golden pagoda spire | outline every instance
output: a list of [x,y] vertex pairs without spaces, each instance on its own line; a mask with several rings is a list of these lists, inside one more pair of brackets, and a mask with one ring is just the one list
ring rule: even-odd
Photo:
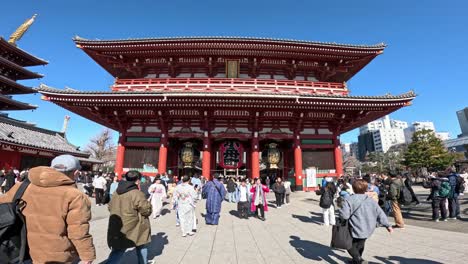
[[20,39],[33,23],[35,18],[37,15],[38,14],[34,14],[31,18],[25,21],[10,37],[8,41],[11,44],[16,45],[16,42]]

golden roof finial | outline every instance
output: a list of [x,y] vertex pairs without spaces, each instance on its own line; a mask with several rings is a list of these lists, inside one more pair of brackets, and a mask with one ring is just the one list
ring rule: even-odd
[[10,37],[8,41],[11,44],[16,45],[16,42],[20,39],[33,23],[35,18],[37,15],[38,14],[34,14],[31,18],[25,21]]

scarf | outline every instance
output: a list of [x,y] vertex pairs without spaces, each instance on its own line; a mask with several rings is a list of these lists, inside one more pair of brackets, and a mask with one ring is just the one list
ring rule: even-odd
[[256,207],[258,205],[261,204],[263,205],[263,192],[262,185],[258,185],[256,187],[255,198],[255,202],[254,203]]

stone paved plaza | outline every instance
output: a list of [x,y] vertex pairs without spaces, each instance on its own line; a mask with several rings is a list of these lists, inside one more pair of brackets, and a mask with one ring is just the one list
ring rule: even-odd
[[[175,215],[166,205],[161,218],[152,221],[152,242],[149,248],[149,259],[153,259],[156,263],[181,263],[194,264],[215,263],[219,264],[234,263],[343,263],[350,259],[346,251],[329,249],[331,228],[320,225],[321,221],[320,209],[317,202],[318,198],[314,193],[298,192],[292,194],[292,204],[278,209],[271,206],[265,222],[252,218],[248,220],[236,218],[235,203],[224,202],[219,226],[208,226],[203,223],[204,201],[197,203],[197,216],[199,220],[198,232],[192,237],[182,237],[180,229],[175,226]],[[404,230],[397,230],[391,235],[382,228],[378,229],[367,243],[364,258],[372,263],[425,263],[429,264],[442,263],[465,263],[468,256],[468,225],[465,213],[463,219],[450,222],[439,222],[436,230],[430,221],[418,219],[413,214],[427,215],[426,204],[422,204],[416,211],[410,210],[414,217]],[[107,206],[97,207],[93,205],[93,220],[91,224],[91,230],[97,250],[97,263],[104,263],[110,251],[106,243],[107,221]],[[133,263],[135,254],[133,250],[126,253],[123,263]],[[272,202],[274,197],[270,193],[269,198]],[[453,229],[459,232],[447,231]]]

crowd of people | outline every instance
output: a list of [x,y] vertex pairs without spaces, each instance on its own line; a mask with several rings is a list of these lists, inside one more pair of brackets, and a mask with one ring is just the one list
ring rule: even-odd
[[[238,218],[247,219],[252,216],[265,221],[265,213],[270,209],[266,194],[272,191],[275,195],[274,207],[278,209],[290,203],[291,183],[276,177],[274,183],[259,179],[248,179],[244,177],[226,177],[215,173],[210,181],[199,175],[176,177],[170,177],[166,174],[158,174],[153,177],[147,177],[136,171],[128,171],[120,179],[113,173],[99,173],[80,172],[80,165],[77,159],[69,155],[62,155],[54,159],[50,167],[40,166],[19,174],[12,170],[1,176],[7,183],[2,185],[5,195],[0,196],[0,204],[10,201],[22,184],[14,184],[18,182],[31,182],[22,198],[26,205],[22,212],[26,220],[30,256],[34,263],[70,263],[79,258],[82,263],[92,263],[96,256],[95,249],[89,230],[89,222],[91,218],[91,205],[89,197],[95,197],[97,207],[107,203],[110,214],[107,235],[108,246],[112,249],[106,263],[119,263],[128,248],[135,248],[138,258],[134,263],[148,263],[148,245],[151,241],[151,219],[158,219],[163,213],[165,203],[175,212],[175,224],[180,228],[182,237],[192,236],[196,234],[198,221],[195,210],[200,200],[206,199],[206,208],[205,221],[207,225],[219,225],[222,202],[237,203]],[[401,206],[415,206],[420,203],[412,188],[412,181],[408,176],[390,173],[379,175],[367,175],[360,177],[325,178],[316,192],[320,197],[319,205],[322,209],[324,226],[335,225],[339,222],[347,220],[352,228],[352,246],[347,250],[352,257],[352,263],[363,263],[362,256],[366,241],[378,226],[384,227],[390,232],[397,228],[404,229],[405,225],[401,212]],[[465,192],[465,179],[451,170],[432,174],[424,180],[423,187],[431,190],[428,200],[431,200],[434,222],[460,218],[460,207],[458,197]],[[392,212],[395,219],[395,225],[391,226],[387,218]],[[83,183],[84,193],[76,188],[76,181]],[[43,232],[47,232],[46,240]]]
[[[324,226],[335,225],[335,206],[340,209],[338,215],[340,220],[349,220],[352,232],[352,246],[347,250],[353,259],[351,263],[363,263],[362,255],[364,250],[366,240],[371,236],[377,226],[385,227],[390,233],[395,229],[404,229],[405,225],[401,210],[401,206],[418,206],[420,202],[412,187],[412,181],[408,174],[401,175],[391,172],[389,174],[373,175],[366,175],[362,177],[342,177],[335,183],[331,177],[324,180],[316,193],[320,198],[319,204],[322,209]],[[448,168],[447,170],[433,173],[423,181],[423,187],[432,189],[427,199],[432,204],[432,220],[436,222],[460,218],[460,205],[458,197],[464,194],[466,185],[464,174],[457,174],[453,168]],[[392,212],[395,222],[391,227],[387,218]]]

